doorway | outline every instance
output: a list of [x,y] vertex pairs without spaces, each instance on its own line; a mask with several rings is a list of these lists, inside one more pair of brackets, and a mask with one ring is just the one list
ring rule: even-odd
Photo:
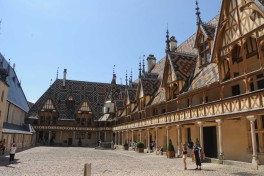
[[203,128],[204,144],[204,152],[206,157],[213,158],[217,158],[217,139],[216,130],[216,126],[211,126],[213,127],[205,127]]

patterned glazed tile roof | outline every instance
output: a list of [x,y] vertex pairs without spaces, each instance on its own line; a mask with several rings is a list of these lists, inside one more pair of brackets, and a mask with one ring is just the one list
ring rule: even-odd
[[150,96],[154,95],[154,94],[158,89],[161,83],[161,81],[157,79],[151,79],[141,78],[141,85],[143,90],[144,96],[148,95],[152,95]]
[[124,109],[124,100],[115,100],[114,102],[117,109],[117,110],[121,110]]
[[9,74],[6,79],[6,81],[9,86],[8,95],[7,100],[12,104],[18,107],[24,111],[24,112],[28,112],[29,110],[29,106],[27,100],[20,83],[17,77],[15,70],[13,69],[2,55],[0,52],[0,61],[4,62],[3,63],[3,68],[8,68],[9,66]]
[[164,88],[160,87],[158,91],[156,93],[153,99],[152,100],[151,102],[150,100],[149,106],[150,106],[154,105],[159,104],[166,101],[166,97],[165,90]]
[[196,34],[194,34],[185,41],[177,47],[177,52],[188,53],[197,55],[195,54],[197,54],[197,50],[194,47],[194,43],[196,38]]
[[211,20],[207,23],[210,25],[216,27],[218,23],[219,19],[219,15],[216,16]]
[[[108,93],[111,89],[111,84],[104,83],[88,82],[80,81],[66,80],[66,85],[67,86],[63,87],[63,80],[57,79],[48,89],[38,100],[31,108],[28,115],[29,117],[38,114],[45,102],[50,98],[54,104],[59,115],[59,120],[68,119],[75,119],[75,113],[77,113],[81,104],[85,100],[87,100],[95,119],[101,117],[103,113],[102,110],[104,103],[107,98]],[[118,88],[124,91],[125,86],[121,85],[117,85],[117,89]],[[73,99],[72,103],[67,103],[70,95]]]
[[213,63],[209,64],[205,67],[203,67],[200,69],[197,67],[193,76],[191,84],[189,88],[188,89],[189,91],[192,90],[200,88],[211,84],[215,82],[219,81],[219,77],[218,68],[217,64]]
[[127,90],[128,94],[128,97],[131,103],[134,103],[136,101],[136,97],[137,89],[129,89]]
[[201,27],[204,32],[208,38],[213,39],[214,37],[215,32],[215,28],[216,27],[205,24],[201,24]]
[[186,80],[190,77],[193,72],[195,68],[196,62],[196,56],[194,55],[180,53],[176,52],[177,53],[173,53],[169,54],[169,59],[171,63],[172,69],[174,70],[176,77],[177,80]]

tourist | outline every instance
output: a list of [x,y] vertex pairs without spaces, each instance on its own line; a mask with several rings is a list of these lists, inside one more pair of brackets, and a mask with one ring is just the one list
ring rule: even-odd
[[3,154],[4,156],[6,145],[5,139],[4,138],[2,142],[1,140],[0,146],[1,150],[1,154]]
[[185,144],[183,144],[182,151],[182,156],[184,164],[184,170],[187,170],[187,165],[186,161],[187,157],[187,145]]
[[156,144],[154,140],[152,144],[153,146],[152,148],[153,152],[156,150]]
[[201,158],[200,160],[201,156],[201,148],[196,145],[198,144],[194,144],[193,150],[195,158],[196,164],[196,170],[198,169],[198,165],[200,170],[201,170]]
[[10,163],[14,162],[14,160],[16,149],[16,145],[14,141],[12,144],[11,142],[10,151],[10,161],[9,159]]

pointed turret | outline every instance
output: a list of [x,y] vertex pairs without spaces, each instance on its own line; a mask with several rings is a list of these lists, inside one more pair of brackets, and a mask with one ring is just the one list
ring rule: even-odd
[[139,58],[139,76],[137,77],[141,78],[142,74],[140,73],[142,73],[141,62],[141,58]]
[[197,21],[197,25],[201,24],[202,22],[200,15],[201,13],[200,14],[200,9],[198,3],[198,1],[196,0],[196,6],[195,10],[196,10]]
[[126,86],[128,86],[128,80],[127,71],[126,69],[126,74],[125,78]]
[[143,55],[143,59],[142,60],[143,63],[142,68],[142,72],[144,76],[145,73],[145,60],[144,62],[145,58],[145,55]]
[[116,84],[116,77],[115,70],[115,66],[114,64],[113,71],[113,77],[111,83],[112,84]]
[[166,38],[166,47],[165,52],[168,54],[170,51],[170,43],[169,34],[168,27],[167,25]]

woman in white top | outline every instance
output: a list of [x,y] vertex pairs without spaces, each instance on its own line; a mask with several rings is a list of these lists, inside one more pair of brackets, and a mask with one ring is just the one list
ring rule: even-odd
[[14,141],[12,144],[11,142],[10,151],[10,162],[13,162],[14,160],[16,150],[16,146]]

